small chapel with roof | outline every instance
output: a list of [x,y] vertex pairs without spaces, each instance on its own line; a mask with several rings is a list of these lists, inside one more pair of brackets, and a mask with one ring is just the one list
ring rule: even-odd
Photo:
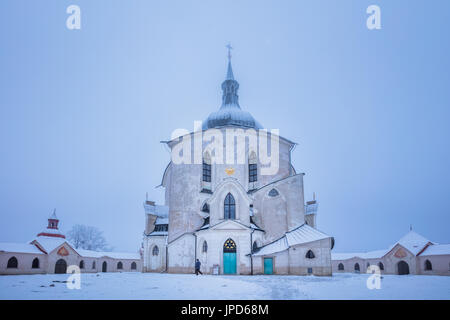
[[[165,188],[165,205],[158,205],[148,200],[144,201],[145,217],[145,228],[143,242],[143,271],[150,272],[193,273],[196,259],[201,262],[201,272],[212,274],[263,274],[332,275],[331,250],[334,245],[334,238],[317,229],[316,218],[318,204],[316,200],[304,202],[303,173],[297,172],[291,163],[291,154],[296,143],[277,135],[279,143],[278,168],[273,174],[262,174],[263,162],[258,151],[266,141],[257,140],[257,148],[253,149],[248,145],[232,154],[237,158],[237,153],[245,158],[245,162],[232,164],[216,161],[208,149],[207,142],[202,140],[202,161],[198,163],[176,163],[170,161],[163,174],[161,186]],[[227,142],[233,144],[240,138],[248,139],[248,132],[262,130],[263,126],[248,112],[241,108],[238,95],[239,83],[235,80],[229,55],[226,77],[222,84],[222,104],[219,110],[212,112],[202,124],[201,133],[206,136],[211,131],[224,133],[232,129],[237,140]],[[166,142],[172,153],[177,152],[179,145],[184,139],[193,137],[195,133],[191,133]]]

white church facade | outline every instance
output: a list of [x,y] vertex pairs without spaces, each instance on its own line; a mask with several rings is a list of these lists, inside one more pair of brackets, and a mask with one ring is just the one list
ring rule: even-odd
[[[223,95],[221,109],[210,114],[200,129],[165,142],[171,150],[172,158],[163,175],[161,186],[165,188],[165,205],[157,205],[151,201],[145,201],[145,228],[143,242],[143,272],[193,273],[196,259],[201,262],[201,272],[209,274],[263,274],[332,275],[331,250],[335,244],[332,237],[316,229],[317,204],[315,200],[304,203],[303,173],[297,173],[291,162],[291,154],[295,143],[272,132],[267,141],[257,134],[262,127],[251,115],[239,106],[237,91],[240,85],[235,81],[230,60],[226,78],[222,85]],[[269,174],[263,174],[268,162],[261,155],[261,150],[267,146],[269,139],[272,159],[278,167]],[[190,141],[191,152],[182,151],[183,155],[189,154],[189,161],[175,163],[173,159],[180,155],[181,144]],[[200,161],[195,161],[197,146],[201,146]],[[274,151],[274,138],[278,144],[278,153]],[[234,162],[221,161],[230,155]],[[249,142],[237,146],[239,140]],[[255,139],[256,143],[252,145],[249,139]],[[219,140],[214,149],[210,147]],[[240,156],[243,161],[236,161]]]

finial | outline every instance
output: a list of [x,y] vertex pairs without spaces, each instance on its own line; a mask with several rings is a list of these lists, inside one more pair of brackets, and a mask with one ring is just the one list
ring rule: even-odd
[[148,192],[146,192],[146,201],[148,201]]
[[231,51],[233,48],[229,42],[226,46],[226,47],[228,50],[228,60],[231,61]]
[[52,219],[57,219],[56,214],[56,208],[54,208],[54,209],[51,216],[49,217]]

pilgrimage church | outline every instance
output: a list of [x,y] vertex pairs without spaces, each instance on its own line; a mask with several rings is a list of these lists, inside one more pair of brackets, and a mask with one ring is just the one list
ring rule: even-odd
[[[271,139],[264,140],[261,135],[256,134],[256,146],[245,143],[239,148],[237,142],[250,140],[250,132],[260,133],[263,127],[250,113],[241,109],[238,97],[239,83],[235,80],[229,53],[226,77],[222,84],[223,97],[220,109],[211,113],[198,130],[165,142],[171,150],[172,159],[165,169],[161,184],[165,189],[165,205],[157,205],[152,201],[146,200],[144,206],[146,219],[143,243],[143,272],[193,273],[196,259],[201,262],[201,272],[208,274],[263,274],[332,275],[331,253],[334,243],[334,238],[316,229],[316,218],[318,203],[314,200],[305,203],[303,180],[304,173],[297,173],[291,162],[291,153],[296,143],[271,132]],[[203,137],[200,141],[200,161],[175,163],[173,159],[177,157],[180,150],[180,144],[187,141],[195,141],[195,135],[200,133]],[[270,141],[271,155],[277,159],[271,159],[279,166],[269,174],[264,173],[267,162],[262,152]],[[210,149],[212,142],[205,137],[221,135],[225,137],[213,153]],[[230,163],[221,159],[230,151],[230,144],[233,158],[242,157],[243,161]],[[273,146],[275,138],[278,143],[278,150]],[[232,131],[231,138],[226,134]]]

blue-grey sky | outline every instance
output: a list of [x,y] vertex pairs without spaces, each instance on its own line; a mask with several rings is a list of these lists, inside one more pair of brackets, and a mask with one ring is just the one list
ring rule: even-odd
[[[175,128],[193,129],[193,120],[204,120],[209,113],[219,108],[221,99],[220,85],[226,73],[226,43],[232,42],[234,75],[240,84],[240,105],[267,128],[279,128],[281,135],[298,143],[292,157],[297,172],[305,172],[305,195],[308,200],[315,191],[319,201],[318,228],[336,237],[335,251],[359,251],[385,248],[407,232],[411,223],[416,231],[436,242],[449,243],[450,119],[450,44],[449,40],[450,1],[361,0],[357,1],[260,1],[162,0],[158,1],[64,0],[42,1],[3,0],[0,7],[0,241],[26,242],[46,226],[46,220],[56,206],[62,230],[67,232],[73,224],[93,225],[103,230],[108,242],[117,250],[138,250],[144,225],[143,201],[146,193],[160,204],[164,200],[164,189],[156,189],[170,156],[159,141],[168,139]],[[81,30],[68,30],[66,8],[73,3],[81,7]],[[381,7],[381,30],[368,30],[366,8],[373,3]]]

